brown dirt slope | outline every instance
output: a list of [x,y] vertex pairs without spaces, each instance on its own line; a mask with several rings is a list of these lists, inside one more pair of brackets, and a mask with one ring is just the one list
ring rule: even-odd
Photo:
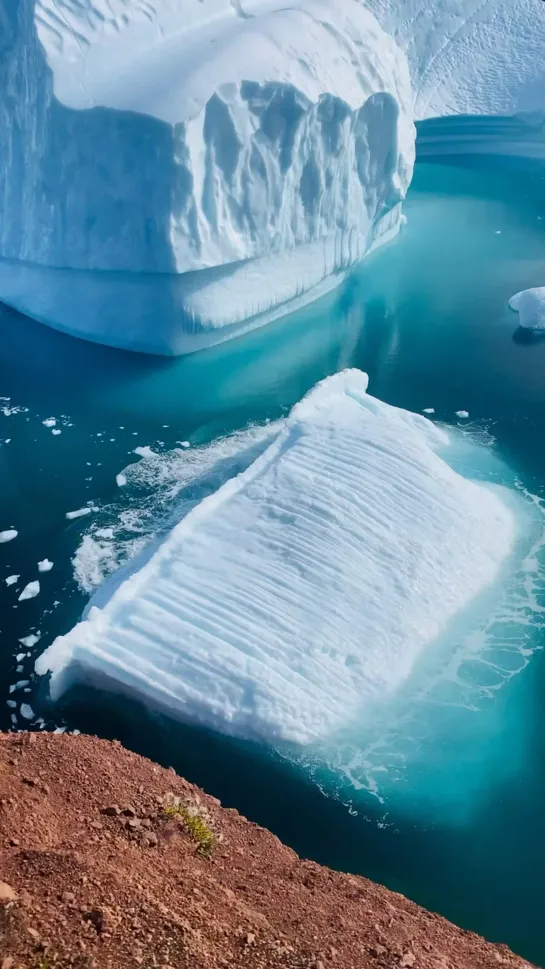
[[22,734],[0,736],[0,969],[107,968],[119,969],[215,969],[220,966],[253,969],[471,969],[523,968],[529,965],[500,946],[491,945],[389,891],[362,878],[337,873],[301,859],[271,834],[227,809],[179,777],[115,744],[87,737]]

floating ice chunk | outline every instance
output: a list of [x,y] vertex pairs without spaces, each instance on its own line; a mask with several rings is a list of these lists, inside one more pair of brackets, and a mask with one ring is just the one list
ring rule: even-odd
[[45,573],[51,571],[53,567],[54,563],[46,558],[38,562],[38,572]]
[[5,543],[11,541],[17,537],[18,531],[14,529],[10,529],[0,532],[0,543]]
[[119,473],[116,477],[116,482],[118,486],[118,487],[122,487],[126,485],[127,483],[127,478],[125,474],[121,473]]
[[20,577],[20,575],[16,575],[14,574],[7,577],[6,576],[5,582],[7,586],[12,586],[10,585],[16,584]]
[[190,511],[161,544],[151,547],[132,575],[113,576],[94,596],[86,618],[58,640],[36,662],[37,673],[53,672],[49,687],[54,700],[79,677],[130,692],[176,717],[197,721],[238,736],[307,743],[329,736],[368,710],[371,701],[388,699],[407,678],[420,652],[445,634],[478,593],[495,581],[503,562],[512,552],[518,533],[511,497],[503,490],[464,479],[437,452],[448,453],[449,436],[424,417],[397,409],[366,395],[367,377],[358,371],[348,371],[324,381],[296,406],[278,434],[257,460]]
[[66,518],[70,520],[85,516],[91,513],[92,510],[91,507],[85,507],[77,510],[66,513]]
[[190,442],[188,441],[183,441],[179,442],[176,443],[179,443],[181,447],[185,449],[190,448]]
[[18,653],[15,658],[17,663],[20,663],[24,658],[26,654],[24,653]]
[[19,681],[14,684],[10,685],[9,689],[9,693],[13,693],[20,689],[27,688],[30,681],[28,679]]
[[7,706],[11,709],[16,709],[17,705],[16,701],[12,700],[7,700],[6,702]]
[[30,649],[40,640],[41,636],[41,632],[39,631],[36,633],[32,633],[25,637],[19,639],[19,642],[26,647]]
[[19,596],[17,601],[23,601],[34,598],[39,594],[40,590],[40,584],[38,579],[27,584]]
[[156,456],[152,449],[148,446],[139,446],[134,449],[134,453],[140,457],[147,458]]
[[21,704],[20,709],[20,714],[24,719],[29,720],[34,720],[35,714],[31,706],[27,704]]
[[456,411],[456,416],[461,419],[467,419],[469,416],[469,412],[465,410],[460,410]]
[[423,413],[429,415],[435,414],[435,408],[431,407],[429,407],[423,409]]
[[545,330],[545,287],[535,287],[518,293],[509,299],[509,306],[519,314],[519,325],[524,328],[535,330]]
[[43,425],[48,428],[52,428],[55,427],[56,423],[56,419],[52,417],[46,419],[42,421]]
[[61,434],[62,433],[61,429],[53,429],[52,431],[52,435],[57,436]]

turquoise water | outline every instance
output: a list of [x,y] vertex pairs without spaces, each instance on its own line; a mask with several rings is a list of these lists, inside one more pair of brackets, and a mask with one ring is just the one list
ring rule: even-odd
[[[419,164],[406,209],[408,223],[399,240],[367,261],[337,292],[304,311],[225,346],[177,362],[139,357],[77,342],[3,309],[0,313],[0,394],[0,485],[2,497],[0,529],[17,528],[18,539],[0,547],[2,670],[5,698],[16,707],[2,706],[2,727],[25,725],[19,703],[29,703],[49,728],[59,723],[116,737],[182,771],[275,832],[306,856],[378,879],[467,926],[506,942],[535,961],[545,962],[545,941],[541,927],[544,901],[545,847],[541,833],[545,777],[544,661],[541,610],[545,602],[538,547],[535,570],[523,569],[459,669],[460,676],[407,699],[407,705],[358,751],[357,790],[350,786],[345,768],[354,751],[340,749],[335,775],[197,730],[149,718],[135,704],[79,690],[59,711],[43,707],[33,681],[9,694],[9,686],[29,678],[33,655],[76,620],[94,584],[168,521],[184,497],[193,498],[193,473],[206,473],[215,456],[231,453],[210,443],[249,424],[280,418],[317,380],[344,367],[357,366],[369,372],[371,393],[417,412],[433,406],[436,420],[452,423],[487,445],[490,477],[515,481],[539,497],[545,485],[545,342],[522,343],[506,299],[519,289],[545,282],[545,180],[539,171],[480,158],[478,169],[458,157],[455,165]],[[18,603],[20,589],[39,576],[42,591],[35,599]],[[37,574],[37,562],[47,557],[55,564],[50,572]],[[42,638],[34,646],[21,646],[19,640],[39,631]],[[89,515],[69,521],[65,513],[90,506]],[[21,576],[12,586],[1,580],[12,574]],[[134,447],[152,448],[142,456],[134,454]],[[115,476],[123,472],[128,482],[119,486]],[[535,504],[536,538],[541,513]]]

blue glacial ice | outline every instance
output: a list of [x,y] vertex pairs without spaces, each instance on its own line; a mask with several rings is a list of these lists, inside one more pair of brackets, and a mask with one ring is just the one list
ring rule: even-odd
[[2,206],[0,229],[0,298],[39,320],[99,342],[165,354],[185,352],[230,338],[340,281],[347,268],[399,229],[402,201],[411,178],[415,141],[407,58],[359,0],[345,0],[335,5],[319,0],[300,0],[288,7],[279,0],[214,0],[205,4],[195,0],[0,0],[0,178]]
[[51,673],[50,692],[55,701],[73,684],[84,682],[133,695],[178,719],[204,724],[233,735],[273,743],[319,744],[361,718],[377,702],[388,704],[407,680],[420,655],[437,647],[486,591],[495,586],[527,523],[524,502],[508,489],[471,481],[449,465],[450,436],[424,417],[397,409],[366,394],[367,376],[352,369],[319,383],[270,434],[255,462],[196,505],[166,534],[96,592],[82,621],[40,655],[35,668],[39,674]]
[[509,301],[510,308],[518,313],[519,319],[519,324],[522,328],[537,331],[545,331],[545,287],[534,287],[515,294]]

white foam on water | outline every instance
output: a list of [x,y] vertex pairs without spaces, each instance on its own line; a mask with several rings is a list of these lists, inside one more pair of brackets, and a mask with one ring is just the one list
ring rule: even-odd
[[51,690],[54,699],[81,676],[117,689],[126,689],[175,716],[269,743],[337,746],[337,734],[373,717],[378,704],[388,705],[410,679],[422,653],[441,652],[455,625],[458,629],[476,600],[499,581],[502,566],[511,559],[527,520],[525,502],[505,489],[474,483],[450,465],[459,462],[455,441],[425,418],[392,407],[366,395],[366,376],[349,370],[323,382],[297,406],[262,454],[244,471],[198,503],[165,537],[97,593],[86,619],[54,643],[37,662],[37,673],[52,671]]
[[139,462],[127,466],[117,477],[123,479],[123,500],[101,508],[97,519],[83,537],[73,559],[74,576],[80,589],[90,595],[115,571],[135,558],[149,541],[166,532],[192,509],[197,501],[216,490],[231,476],[246,468],[259,450],[278,433],[283,421],[261,425],[252,425],[218,440],[189,449],[189,442],[180,442],[180,448],[160,455],[151,452]]

